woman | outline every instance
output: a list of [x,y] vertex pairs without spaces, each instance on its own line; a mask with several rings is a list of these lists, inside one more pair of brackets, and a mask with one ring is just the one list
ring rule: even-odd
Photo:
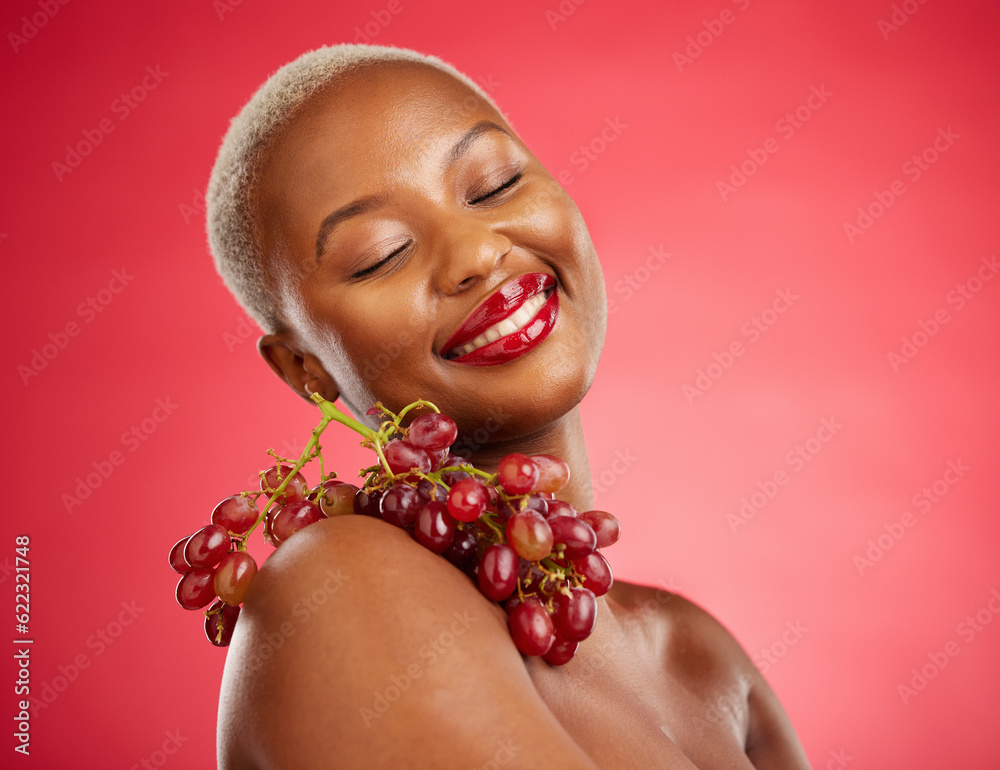
[[[396,49],[344,46],[317,50],[277,72],[234,121],[219,156],[209,190],[209,233],[217,265],[236,295],[267,331],[258,348],[270,367],[299,394],[339,398],[360,416],[378,399],[394,411],[421,397],[432,401],[456,420],[470,461],[487,471],[512,450],[563,457],[573,469],[570,483],[559,496],[583,511],[593,504],[578,405],[594,376],[604,337],[607,305],[597,255],[576,205],[524,145],[494,104],[473,83],[440,61]],[[732,636],[709,615],[678,595],[618,581],[599,601],[597,627],[569,664],[554,669],[538,658],[522,658],[509,638],[504,610],[483,597],[463,574],[396,528],[369,517],[339,517],[309,527],[280,548],[257,575],[227,657],[219,715],[219,762],[225,768],[519,767],[530,768],[800,768],[809,766],[780,704]],[[492,321],[513,314],[519,323],[499,325]]]

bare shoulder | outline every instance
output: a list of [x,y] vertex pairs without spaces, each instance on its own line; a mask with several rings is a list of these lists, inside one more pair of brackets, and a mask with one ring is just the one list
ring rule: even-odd
[[659,588],[627,583],[616,583],[615,600],[628,610],[628,614],[644,625],[657,641],[658,650],[669,675],[704,695],[709,716],[738,724],[745,743],[745,751],[755,768],[781,768],[785,770],[810,767],[793,727],[775,694],[732,633],[714,616],[694,602],[676,593]]
[[298,533],[272,555],[255,579],[228,652],[219,711],[219,763],[222,768],[321,767],[471,767],[484,764],[505,751],[525,767],[551,765],[586,768],[594,767],[539,699],[506,630],[506,615],[449,563],[414,543],[404,531],[367,517],[349,516],[319,522]]

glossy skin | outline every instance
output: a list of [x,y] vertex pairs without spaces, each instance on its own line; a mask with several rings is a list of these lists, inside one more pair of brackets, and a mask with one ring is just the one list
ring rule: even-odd
[[[417,65],[383,65],[354,74],[309,104],[274,145],[258,204],[283,299],[287,328],[261,339],[260,350],[273,369],[298,392],[340,396],[362,414],[377,397],[393,408],[423,396],[455,418],[477,464],[490,470],[510,450],[563,457],[572,468],[571,483],[558,495],[583,511],[593,507],[578,404],[592,380],[604,335],[605,299],[597,257],[576,207],[495,111],[480,102],[470,109],[469,90],[445,74]],[[678,595],[620,582],[599,599],[597,628],[568,665],[558,668],[519,655],[507,630],[507,615],[446,560],[420,547],[404,532],[374,518],[346,515],[313,524],[280,548],[262,567],[247,598],[227,658],[219,716],[219,761],[222,768],[471,768],[491,762],[518,768],[801,768],[809,766],[779,703],[738,644],[708,615]],[[549,338],[525,356],[498,366],[467,366],[441,357],[442,346],[486,297],[510,279],[534,271],[556,277],[561,312]],[[383,207],[346,220],[334,230],[321,261],[315,257],[317,234],[324,217],[363,195],[384,195]],[[406,249],[375,272],[357,276],[402,245]],[[370,365],[379,349],[394,351],[384,367]],[[463,145],[466,152],[444,171],[446,158]],[[485,120],[504,130],[487,129],[462,143]],[[485,425],[489,439],[474,439]]]

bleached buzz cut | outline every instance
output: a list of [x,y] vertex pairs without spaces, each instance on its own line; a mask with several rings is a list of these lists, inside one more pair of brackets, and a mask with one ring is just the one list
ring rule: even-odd
[[318,48],[302,55],[273,73],[232,120],[220,147],[210,178],[206,197],[208,242],[218,272],[239,303],[267,334],[282,329],[281,313],[266,270],[262,236],[254,215],[253,203],[262,168],[272,141],[281,129],[313,95],[328,87],[340,76],[370,65],[398,62],[420,63],[440,69],[462,82],[501,114],[499,109],[489,95],[470,78],[439,58],[407,49],[382,46],[342,44]]

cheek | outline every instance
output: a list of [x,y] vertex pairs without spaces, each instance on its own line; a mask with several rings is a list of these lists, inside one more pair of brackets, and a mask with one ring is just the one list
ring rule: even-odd
[[345,393],[350,392],[358,405],[380,399],[388,404],[397,400],[398,392],[420,379],[427,363],[423,355],[428,348],[424,319],[410,297],[393,293],[391,300],[378,296],[365,300],[355,297],[342,305],[350,307],[350,311],[331,314],[331,325],[338,329],[337,337],[344,341],[338,352],[330,348],[338,370],[330,372]]

